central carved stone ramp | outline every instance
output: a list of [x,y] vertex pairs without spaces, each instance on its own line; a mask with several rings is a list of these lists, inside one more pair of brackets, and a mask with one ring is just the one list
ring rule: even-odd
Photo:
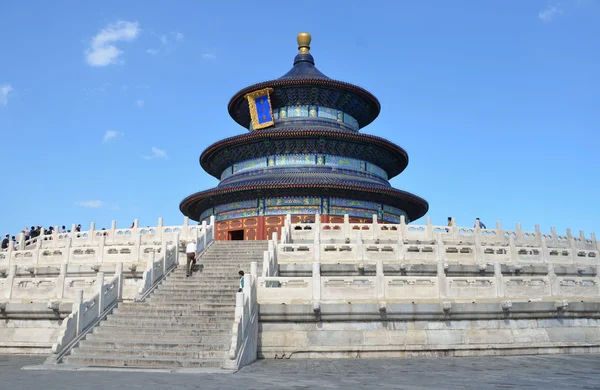
[[[216,241],[204,252],[198,262],[203,266],[202,272],[196,272],[190,277],[185,277],[185,265],[179,266],[160,284],[144,302],[123,302],[104,320],[64,359],[64,363],[90,366],[176,368],[222,367],[230,347],[235,307],[235,297],[239,284],[238,271],[250,272],[250,263],[255,261],[262,266],[263,254],[267,247],[267,241]],[[184,254],[180,255],[180,263],[185,264]]]

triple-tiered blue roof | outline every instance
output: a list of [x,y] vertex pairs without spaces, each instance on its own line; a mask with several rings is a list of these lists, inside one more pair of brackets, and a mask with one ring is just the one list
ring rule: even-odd
[[[190,195],[180,203],[182,213],[197,221],[219,205],[251,199],[259,199],[290,196],[327,197],[374,201],[403,211],[409,220],[417,219],[427,213],[428,205],[425,200],[410,193],[392,188],[388,180],[402,172],[408,164],[408,155],[402,148],[382,138],[360,133],[360,129],[372,122],[380,112],[380,102],[369,92],[355,85],[331,79],[318,70],[309,51],[310,35],[299,36],[299,52],[290,71],[280,78],[256,84],[243,89],[233,96],[228,107],[231,117],[239,124],[248,129],[250,133],[224,139],[208,147],[200,157],[200,163],[204,170],[221,180],[218,187]],[[265,88],[273,89],[270,96],[275,122],[269,129],[253,130],[246,94]]]

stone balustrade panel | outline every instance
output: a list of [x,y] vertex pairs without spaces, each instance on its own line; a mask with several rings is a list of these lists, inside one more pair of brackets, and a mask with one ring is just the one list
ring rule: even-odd
[[479,299],[494,298],[498,297],[497,285],[494,277],[446,277],[446,287],[445,285],[446,296],[450,298],[463,299]]
[[321,277],[321,299],[327,301],[349,301],[372,300],[377,299],[376,288],[376,277]]
[[596,298],[600,297],[600,278],[596,277],[587,277],[566,276],[562,277],[557,277],[557,284],[558,288],[557,295],[567,297],[589,297]]
[[277,244],[277,259],[279,263],[286,263],[290,262],[292,263],[299,262],[313,262],[315,256],[314,251],[314,247],[313,243],[309,243],[305,244]]
[[385,298],[394,300],[427,299],[438,299],[440,295],[438,277],[432,277],[398,276],[385,276]]
[[[257,298],[259,303],[273,303],[278,304],[282,303],[289,304],[295,304],[310,303],[312,300],[312,277],[291,277],[287,278],[281,277],[262,277],[258,279],[257,292]],[[277,287],[272,287],[271,279],[277,283]]]
[[445,252],[444,254],[446,262],[450,263],[461,264],[473,264],[477,263],[476,254],[476,250],[475,246],[467,245],[447,245],[445,248]]
[[521,277],[511,276],[509,277],[503,277],[502,279],[504,287],[504,296],[508,298],[514,298],[525,299],[549,297],[551,296],[551,286],[549,277],[545,276],[529,276]]
[[436,262],[438,257],[437,248],[435,245],[426,245],[408,244],[402,246],[402,253],[399,259],[403,262],[414,263],[420,263],[424,262],[428,263],[432,263]]

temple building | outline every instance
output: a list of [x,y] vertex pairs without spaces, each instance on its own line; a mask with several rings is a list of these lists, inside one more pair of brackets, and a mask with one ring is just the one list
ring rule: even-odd
[[297,36],[299,53],[295,57],[292,69],[280,78],[249,86],[236,93],[229,102],[228,111],[235,122],[248,129],[248,133],[224,139],[209,146],[200,156],[200,165],[207,172],[221,181],[217,187],[192,194],[180,203],[181,212],[195,221],[208,220],[212,214],[217,220],[217,240],[264,240],[283,226],[286,214],[292,214],[292,223],[312,221],[318,213],[322,222],[341,222],[347,213],[351,222],[370,222],[375,214],[380,222],[399,223],[403,215],[408,223],[421,217],[428,211],[428,203],[420,197],[392,187],[388,180],[398,175],[408,166],[408,155],[402,148],[385,139],[359,132],[376,119],[380,111],[380,103],[371,93],[357,86],[329,78],[319,71],[310,52],[311,35],[303,32]]

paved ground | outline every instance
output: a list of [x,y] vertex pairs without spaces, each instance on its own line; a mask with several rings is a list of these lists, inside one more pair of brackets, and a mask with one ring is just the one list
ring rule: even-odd
[[542,356],[456,358],[383,359],[361,360],[265,360],[259,361],[234,374],[181,374],[134,372],[101,372],[23,371],[20,367],[41,364],[44,359],[39,357],[0,356],[0,389],[45,389],[106,389],[110,388],[151,390],[160,388],[185,389],[305,389],[313,388],[340,389],[372,388],[395,389],[545,389],[600,389],[600,355],[548,355]]

